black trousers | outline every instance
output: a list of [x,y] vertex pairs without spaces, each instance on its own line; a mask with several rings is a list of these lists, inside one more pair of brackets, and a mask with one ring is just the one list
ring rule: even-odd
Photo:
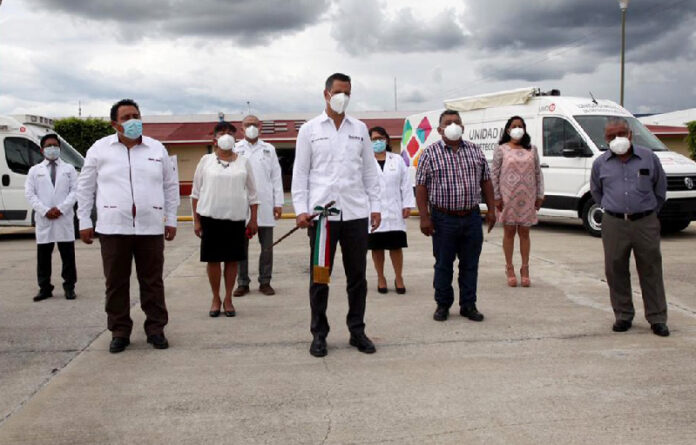
[[[51,283],[52,265],[52,255],[55,243],[45,243],[41,244],[37,244],[37,278],[41,294],[50,294],[54,287]],[[74,290],[77,279],[75,257],[74,242],[58,242],[58,248],[62,263],[62,268],[61,275],[63,279],[63,286],[64,290]]]
[[[356,334],[363,333],[365,328],[364,317],[367,291],[366,270],[366,262],[368,235],[368,222],[367,218],[347,221],[330,221],[330,255],[332,272],[337,244],[340,243],[342,254],[342,258],[347,280],[348,312],[346,320],[349,331]],[[318,284],[313,282],[313,268],[311,262],[311,256],[315,243],[316,228],[313,226],[307,231],[310,238],[310,286],[309,291],[311,311],[311,333],[325,338],[328,334],[330,329],[326,314],[329,291],[329,286],[325,284]]]

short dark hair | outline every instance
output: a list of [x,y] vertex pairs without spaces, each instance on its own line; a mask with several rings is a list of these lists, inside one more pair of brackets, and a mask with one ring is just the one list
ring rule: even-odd
[[441,113],[439,117],[438,124],[441,124],[442,122],[443,117],[447,115],[456,115],[460,117],[461,120],[461,117],[458,111],[449,109],[446,109]]
[[376,126],[369,129],[369,135],[371,136],[373,132],[377,132],[378,133],[386,138],[386,150],[391,152],[392,151],[391,146],[391,140],[387,132],[383,127],[379,126]]
[[502,145],[512,140],[508,132],[511,125],[514,120],[521,120],[525,133],[520,142],[521,146],[526,149],[531,149],[531,139],[527,131],[526,123],[522,117],[516,115],[509,118],[504,128],[503,133],[499,141],[499,145]]
[[47,134],[46,134],[41,138],[40,143],[41,148],[44,148],[44,145],[46,141],[52,139],[56,140],[59,144],[60,146],[60,140],[57,134],[53,133],[49,133]]
[[327,78],[325,84],[325,90],[330,91],[332,87],[335,80],[351,83],[351,79],[348,75],[341,73],[334,73]]
[[133,106],[140,112],[138,104],[134,100],[126,98],[118,101],[111,107],[110,114],[111,121],[117,121],[118,115],[118,109],[122,106]]
[[215,125],[213,132],[213,136],[220,132],[227,131],[234,133],[236,132],[236,127],[230,123],[228,122],[220,122]]
[[608,116],[605,123],[605,129],[607,126],[614,125],[624,125],[630,132],[631,128],[628,121],[628,120],[623,117],[619,116]]

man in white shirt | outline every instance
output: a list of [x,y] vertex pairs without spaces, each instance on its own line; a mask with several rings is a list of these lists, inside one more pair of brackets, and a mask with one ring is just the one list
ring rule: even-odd
[[[309,229],[310,245],[314,251],[316,228],[310,217],[316,207],[334,201],[341,214],[329,216],[330,261],[328,267],[332,266],[337,243],[341,244],[343,262],[346,274],[349,309],[347,316],[347,323],[350,333],[350,344],[366,354],[375,352],[375,346],[365,334],[364,316],[367,288],[365,276],[368,233],[365,229],[369,225],[373,231],[380,225],[380,191],[378,166],[374,161],[372,145],[365,123],[344,114],[351,92],[351,80],[346,74],[335,73],[326,80],[324,94],[326,105],[323,113],[302,125],[298,133],[292,183],[292,196],[298,226]],[[314,271],[310,266],[310,280],[311,330],[313,338],[309,353],[319,358],[327,354],[326,343],[329,327],[326,315],[329,289],[328,284],[314,283]]]
[[[258,211],[258,235],[261,248],[259,259],[259,291],[266,295],[274,295],[275,291],[270,284],[272,276],[273,256],[273,228],[282,213],[282,206],[284,200],[281,169],[274,146],[258,138],[262,122],[255,115],[248,115],[242,121],[242,126],[244,133],[244,139],[236,144],[235,150],[237,154],[247,158],[252,168],[258,196],[260,203]],[[240,297],[248,293],[250,281],[248,270],[248,260],[239,261],[238,287],[233,296]],[[248,239],[245,245],[248,257]]]
[[77,279],[74,248],[75,232],[73,217],[73,207],[76,201],[77,174],[73,166],[60,160],[60,142],[56,134],[46,134],[41,139],[40,144],[45,160],[29,169],[25,183],[25,196],[34,210],[37,247],[37,275],[40,291],[33,299],[39,301],[52,297],[53,286],[51,282],[51,261],[54,244],[57,243],[62,263],[62,274],[65,298],[71,300],[76,298],[75,285]]
[[145,329],[148,342],[158,349],[165,349],[169,346],[163,331],[168,319],[163,286],[164,240],[172,241],[176,234],[177,208],[179,204],[179,183],[166,149],[159,141],[142,135],[142,123],[138,105],[130,99],[123,99],[112,106],[110,117],[116,133],[96,141],[88,151],[78,182],[78,214],[80,225],[80,236],[83,242],[91,245],[95,233],[90,216],[96,197],[97,215],[96,231],[99,235],[106,285],[107,326],[112,333],[110,353],[122,352],[128,346],[133,323],[130,317],[130,284],[131,266],[134,259],[139,283],[141,307],[146,314]]

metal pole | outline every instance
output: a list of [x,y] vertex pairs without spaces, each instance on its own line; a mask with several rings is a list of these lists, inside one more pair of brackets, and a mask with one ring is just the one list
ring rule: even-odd
[[624,102],[624,77],[625,67],[624,69],[625,61],[625,34],[626,12],[626,8],[621,8],[622,18],[622,26],[621,57],[621,63],[620,86],[620,104],[623,108]]
[[397,111],[397,81],[395,76],[394,79],[394,111]]

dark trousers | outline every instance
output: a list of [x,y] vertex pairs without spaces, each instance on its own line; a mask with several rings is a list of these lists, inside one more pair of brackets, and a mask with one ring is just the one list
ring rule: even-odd
[[[258,227],[258,238],[261,248],[261,252],[259,258],[259,275],[258,280],[261,285],[270,283],[272,277],[273,259],[273,249],[269,248],[273,245],[273,227]],[[249,286],[250,282],[248,271],[248,257],[249,239],[245,237],[245,248],[247,260],[239,261],[238,276],[238,286]]]
[[434,234],[432,235],[433,253],[435,260],[433,286],[435,291],[434,295],[437,306],[451,307],[454,301],[454,291],[452,286],[454,261],[458,256],[459,262],[459,274],[458,278],[459,290],[459,306],[466,307],[475,304],[477,297],[477,285],[479,260],[483,241],[483,233],[480,212],[476,211],[469,215],[464,217],[448,215],[433,209],[431,217],[434,227]]
[[[52,255],[55,243],[45,243],[41,244],[37,244],[37,278],[41,294],[50,294],[54,287],[51,283],[52,265]],[[58,248],[62,263],[61,277],[63,278],[63,287],[65,291],[74,290],[77,279],[75,257],[74,242],[58,242]]]
[[610,293],[610,298],[616,319],[630,321],[634,318],[635,312],[633,304],[629,263],[632,251],[634,255],[643,299],[646,320],[650,323],[667,323],[667,308],[663,277],[660,244],[660,223],[655,213],[635,221],[627,221],[612,216],[605,213],[602,220],[602,239],[605,257],[605,271]]
[[[341,244],[342,258],[347,280],[348,312],[346,319],[349,331],[355,334],[363,333],[365,328],[364,317],[367,291],[366,270],[366,263],[368,232],[368,222],[366,218],[348,221],[330,221],[330,247],[331,269],[332,270],[337,243]],[[310,256],[310,286],[309,291],[311,311],[311,333],[325,338],[328,334],[330,329],[326,314],[329,291],[329,286],[325,284],[318,284],[313,282],[313,269]],[[314,249],[316,228],[311,226],[308,231],[310,241],[311,253]]]
[[141,308],[147,316],[143,327],[147,335],[161,334],[168,321],[168,314],[165,302],[163,279],[164,249],[164,235],[107,235],[99,234],[106,286],[106,299],[107,325],[113,337],[130,337],[133,325],[130,315],[130,279],[133,259],[135,260],[136,272],[139,284]]

